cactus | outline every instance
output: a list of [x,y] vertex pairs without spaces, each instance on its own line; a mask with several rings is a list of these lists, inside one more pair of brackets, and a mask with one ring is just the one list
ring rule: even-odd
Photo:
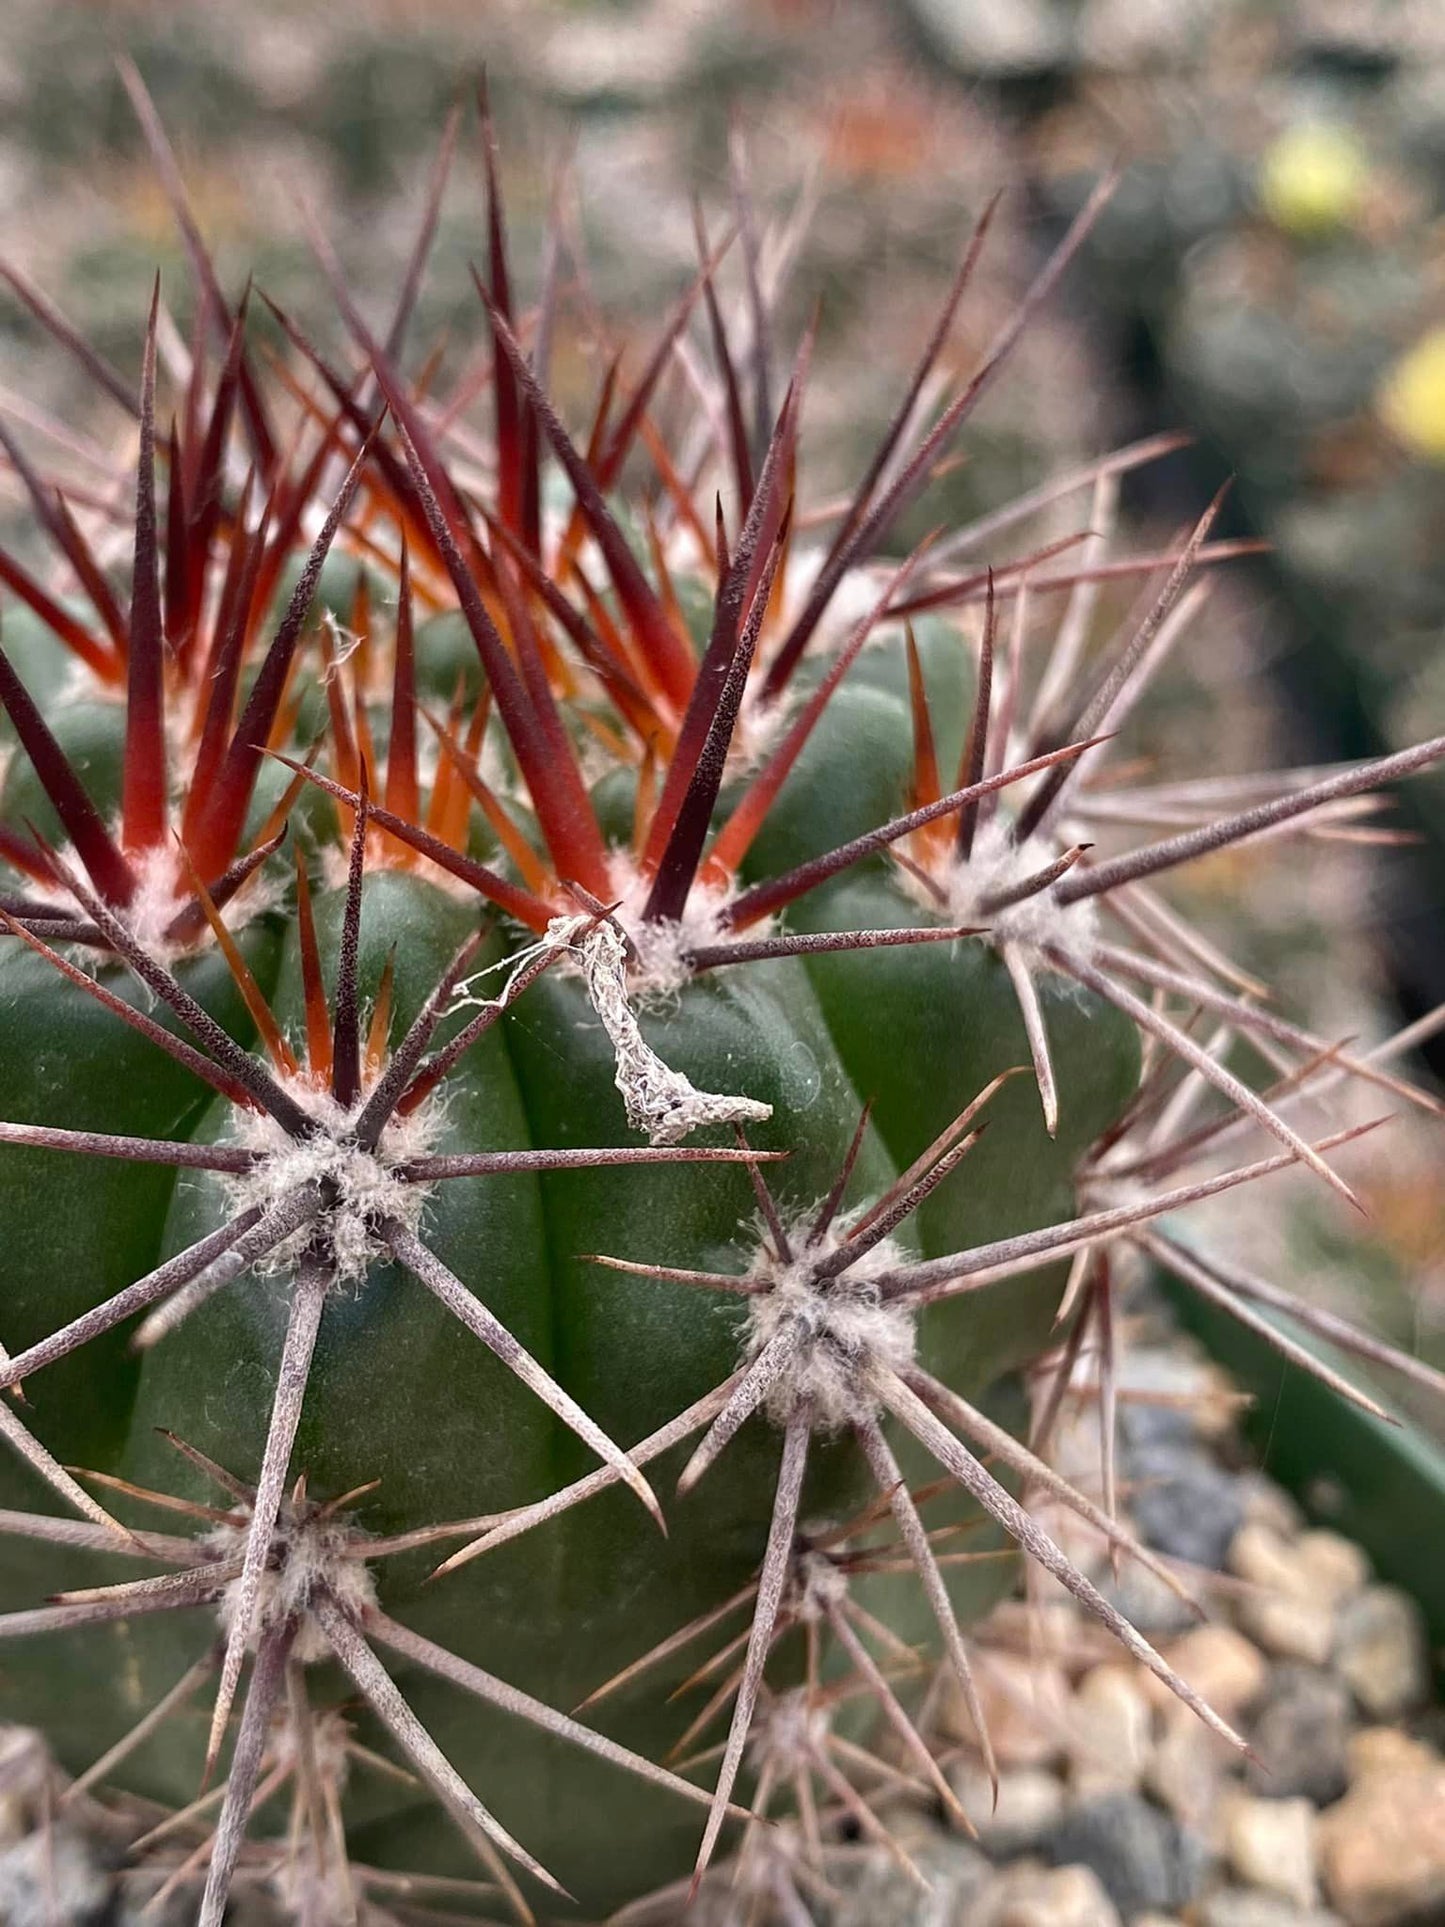
[[[221,357],[194,356],[167,433],[157,405],[158,288],[137,395],[14,270],[10,285],[132,420],[137,453],[128,603],[79,519],[15,444],[5,445],[77,599],[11,557],[0,687],[9,742],[0,831],[0,1205],[6,1226],[3,1642],[32,1641],[0,1685],[0,1713],[42,1729],[74,1783],[166,1809],[133,1830],[134,1876],[219,1924],[232,1889],[261,1883],[297,1921],[384,1920],[389,1896],[476,1893],[517,1917],[596,1918],[656,1890],[686,1901],[735,1823],[795,1802],[802,1830],[745,1828],[737,1891],[796,1919],[812,1852],[837,1818],[883,1839],[858,1762],[870,1718],[891,1729],[914,1775],[956,1812],[921,1725],[907,1662],[929,1641],[953,1673],[991,1760],[962,1628],[1022,1547],[1225,1739],[1236,1737],[1056,1546],[1015,1489],[1043,1492],[1171,1586],[1181,1582],[1117,1520],[1108,1453],[1102,1502],[1070,1488],[1046,1463],[1050,1419],[1090,1332],[1111,1355],[1117,1276],[1141,1247],[1248,1320],[1262,1291],[1308,1326],[1309,1305],[1217,1269],[1154,1222],[1196,1200],[1300,1163],[1349,1197],[1325,1152],[1289,1122],[1291,1103],[1349,1077],[1428,1104],[1389,1071],[1259,1007],[1248,981],[1148,881],[1240,838],[1328,822],[1445,751],[1445,742],[1318,776],[1101,788],[1111,741],[1202,604],[1216,504],[1168,554],[1105,560],[1120,475],[1168,446],[1145,442],[1062,477],[1042,501],[1093,490],[1082,557],[1056,541],[991,569],[951,564],[1030,516],[1038,498],[882,564],[889,537],[1062,274],[1108,191],[1096,193],[978,369],[922,434],[911,426],[987,231],[985,215],[887,436],[819,553],[801,554],[796,483],[808,340],[775,407],[768,314],[753,276],[744,356],[709,249],[634,386],[611,376],[584,444],[559,419],[512,300],[495,152],[482,106],[490,217],[479,310],[494,351],[487,474],[403,353],[444,167],[390,326],[374,334],[320,244],[356,354],[336,367],[281,313],[297,371],[270,388],[204,250],[158,122],[131,77]],[[653,425],[673,346],[701,317],[716,363],[715,521]],[[1095,648],[1094,597],[1112,573],[1147,585],[1121,632]],[[1030,1442],[1014,1436],[1008,1375],[1053,1352]],[[1259,1042],[1279,1081],[1263,1094],[1225,1062],[1228,1039]],[[1166,833],[1097,857],[1093,825],[1134,822]],[[1207,1047],[1169,1009],[1183,1004],[1221,1027]],[[1217,1166],[1262,1129],[1273,1153]],[[1063,608],[1043,656],[1037,610]],[[661,492],[631,488],[645,452]]]

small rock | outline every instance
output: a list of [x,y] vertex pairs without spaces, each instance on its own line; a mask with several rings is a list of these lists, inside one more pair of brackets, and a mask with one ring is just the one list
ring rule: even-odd
[[1160,1445],[1187,1445],[1199,1436],[1218,1401],[1223,1379],[1219,1369],[1206,1359],[1190,1356],[1175,1338],[1163,1346],[1131,1345],[1119,1361],[1119,1422],[1121,1443],[1130,1459],[1129,1476],[1135,1476],[1140,1454]]
[[1165,1444],[1131,1455],[1130,1476],[1138,1485],[1129,1505],[1139,1533],[1148,1544],[1163,1553],[1212,1570],[1220,1569],[1241,1527],[1243,1511],[1235,1480],[1196,1447]]
[[1229,1549],[1228,1565],[1231,1572],[1255,1585],[1293,1597],[1310,1597],[1310,1585],[1304,1569],[1295,1555],[1295,1544],[1272,1526],[1258,1521],[1247,1521],[1236,1535]]
[[1253,1794],[1272,1799],[1306,1798],[1322,1808],[1339,1798],[1350,1782],[1348,1750],[1351,1725],[1351,1699],[1340,1681],[1311,1667],[1293,1663],[1277,1666],[1248,1733],[1257,1760],[1247,1763],[1245,1779]]
[[996,1807],[988,1776],[981,1764],[968,1759],[951,1770],[949,1777],[954,1790],[977,1831],[980,1845],[991,1855],[1004,1859],[1028,1850],[1057,1824],[1064,1810],[1065,1794],[1061,1780],[1043,1769],[1019,1769],[1000,1773]]
[[1445,1761],[1433,1755],[1429,1764],[1396,1771],[1381,1769],[1368,1772],[1344,1799],[1318,1818],[1318,1842],[1325,1885],[1331,1901],[1353,1927],[1380,1927],[1445,1906]]
[[1430,1771],[1440,1764],[1440,1755],[1428,1744],[1394,1728],[1372,1727],[1361,1730],[1349,1740],[1347,1752],[1349,1781],[1353,1785],[1373,1776],[1400,1776]]
[[[1227,1625],[1197,1625],[1167,1648],[1165,1656],[1170,1666],[1224,1718],[1233,1722],[1262,1694],[1270,1673],[1264,1656],[1243,1634]],[[1155,1704],[1163,1708],[1176,1704],[1175,1697],[1164,1684],[1150,1675],[1146,1686]]]
[[1068,1813],[1043,1846],[1054,1865],[1082,1864],[1093,1869],[1117,1907],[1129,1918],[1140,1911],[1180,1908],[1192,1901],[1201,1883],[1208,1857],[1202,1839],[1180,1827],[1175,1819],[1135,1793],[1119,1793],[1079,1806]]
[[[979,1699],[997,1760],[1001,1767],[1045,1767],[1062,1758],[1068,1731],[1069,1690],[1065,1674],[1054,1664],[1004,1652],[980,1654],[974,1668]],[[941,1675],[939,1724],[948,1737],[976,1745],[977,1737],[960,1689],[950,1670]]]
[[5,1791],[0,1793],[0,1852],[14,1845],[24,1838],[31,1829],[31,1821],[26,1802],[16,1793]]
[[1069,38],[1065,22],[1046,0],[989,0],[961,9],[943,0],[911,0],[910,9],[914,25],[944,61],[974,79],[981,75],[1025,75],[1062,66],[1068,57]]
[[1273,1481],[1259,1471],[1245,1471],[1236,1481],[1245,1520],[1266,1526],[1285,1539],[1293,1539],[1303,1528],[1303,1516],[1293,1499]]
[[1390,1586],[1374,1585],[1349,1601],[1338,1617],[1333,1666],[1368,1714],[1376,1719],[1391,1719],[1423,1702],[1429,1691],[1429,1663],[1426,1636],[1420,1609],[1410,1596]]
[[[907,1855],[917,1862],[936,1847],[944,1847],[959,1840],[958,1834],[941,1828],[934,1813],[912,1798],[904,1797],[892,1802],[880,1802],[879,1818],[883,1821],[893,1842]],[[966,1841],[971,1850],[976,1850],[975,1843]],[[786,1828],[790,1823],[781,1821],[781,1826]]]
[[[1107,1546],[1095,1527],[1068,1507],[1056,1507],[1050,1517],[1048,1527],[1050,1535],[1071,1564],[1097,1585],[1111,1572],[1111,1560]],[[1048,1588],[1035,1584],[1035,1596],[1061,1603],[1070,1597],[1053,1574],[1041,1574],[1048,1582]],[[1090,1489],[1100,1481],[1096,1458],[1095,1467],[1087,1471],[1076,1466],[1064,1474],[1075,1485]]]
[[1229,1569],[1258,1589],[1241,1598],[1236,1609],[1240,1624],[1267,1652],[1321,1666],[1328,1660],[1334,1641],[1334,1603],[1324,1595],[1298,1550],[1267,1525],[1246,1522],[1233,1539],[1228,1552]]
[[1207,1834],[1221,1786],[1220,1773],[1221,1756],[1231,1754],[1224,1742],[1210,1732],[1190,1709],[1177,1703],[1166,1716],[1163,1737],[1156,1743],[1146,1775],[1145,1786],[1183,1825],[1202,1835]]
[[1139,1456],[1163,1446],[1188,1446],[1195,1439],[1195,1426],[1188,1406],[1182,1402],[1151,1402],[1146,1399],[1131,1400],[1127,1396],[1120,1402],[1118,1414],[1120,1442],[1130,1457],[1130,1475]]
[[1340,1915],[1317,1908],[1302,1909],[1277,1895],[1236,1887],[1226,1887],[1216,1891],[1201,1904],[1198,1917],[1199,1927],[1343,1927]]
[[1051,1458],[1061,1475],[1077,1483],[1099,1480],[1101,1468],[1101,1430],[1097,1406],[1091,1401],[1081,1401],[1076,1405],[1066,1404],[1057,1417],[1051,1436]]
[[1135,1669],[1112,1663],[1095,1666],[1077,1686],[1072,1712],[1073,1735],[1069,1746],[1071,1783],[1076,1793],[1086,1798],[1117,1790],[1134,1791],[1140,1784],[1152,1750],[1152,1721],[1149,1703],[1139,1685]]
[[1107,1570],[1095,1576],[1095,1583],[1108,1601],[1139,1630],[1150,1636],[1156,1642],[1180,1634],[1198,1623],[1196,1612],[1189,1602],[1163,1579],[1132,1560],[1125,1560],[1117,1577]]
[[1369,1559],[1362,1549],[1341,1535],[1327,1530],[1314,1530],[1300,1535],[1293,1548],[1294,1558],[1315,1594],[1333,1607],[1338,1607],[1361,1592],[1372,1576]]
[[1026,1861],[997,1875],[993,1884],[974,1900],[967,1916],[954,1916],[959,1927],[987,1927],[1121,1927],[1120,1915],[1095,1874],[1085,1865],[1071,1865],[1050,1870]]
[[1223,1816],[1223,1837],[1226,1854],[1235,1873],[1246,1883],[1279,1895],[1301,1909],[1313,1907],[1317,1897],[1315,1830],[1315,1811],[1307,1799],[1262,1800],[1238,1794],[1229,1801]]
[[1332,1648],[1334,1632],[1332,1609],[1322,1602],[1279,1596],[1265,1596],[1241,1601],[1238,1610],[1241,1623],[1265,1650],[1279,1657],[1320,1665],[1326,1663]]
[[[991,1879],[994,1871],[978,1848],[940,1833],[926,1851],[910,1849],[910,1856],[929,1883],[929,1892],[922,1892],[891,1856],[881,1851],[869,1855],[861,1870],[852,1872],[832,1919],[834,1927],[945,1927],[945,1923],[972,1921],[976,1898]],[[735,1907],[725,1914],[728,1921],[737,1920]]]

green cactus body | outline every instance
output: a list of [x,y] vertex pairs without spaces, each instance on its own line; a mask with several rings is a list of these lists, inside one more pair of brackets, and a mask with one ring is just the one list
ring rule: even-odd
[[[202,1120],[206,1098],[194,1079],[97,1007],[75,997],[43,962],[12,945],[0,957],[0,1053],[7,1110],[31,1122],[151,1136],[192,1134]],[[6,1220],[35,1226],[6,1257],[6,1344],[15,1351],[92,1304],[97,1295],[145,1270],[160,1252],[173,1177],[161,1168],[101,1168],[79,1157],[64,1161],[19,1149],[6,1154],[0,1176]],[[104,1357],[60,1366],[54,1379],[33,1389],[41,1426],[63,1457],[85,1463],[113,1460],[135,1376],[122,1345],[106,1345]],[[185,975],[190,988],[242,1037],[247,1034],[244,1010],[219,957],[209,957]],[[272,978],[280,955],[275,931],[262,925],[252,932],[246,948],[262,981]]]
[[[1318,1149],[1227,1067],[1231,1039],[1267,1035],[1286,1083],[1363,1066],[1235,993],[1247,980],[1150,891],[1156,873],[1422,767],[1445,742],[1316,782],[1109,797],[1119,821],[1185,829],[1095,858],[1087,779],[1199,599],[1184,584],[1206,551],[1212,508],[1117,640],[1090,635],[1094,572],[1083,570],[1048,661],[1032,661],[1025,577],[1067,542],[983,582],[910,557],[844,640],[825,621],[838,586],[873,561],[1019,330],[914,442],[906,406],[821,554],[789,576],[803,358],[776,410],[763,366],[750,371],[763,448],[752,449],[710,267],[699,286],[726,397],[728,520],[715,540],[657,444],[666,502],[628,501],[627,469],[690,302],[679,305],[639,386],[577,447],[515,336],[490,133],[487,140],[495,498],[484,503],[400,365],[405,303],[385,343],[343,302],[359,365],[339,372],[281,319],[337,411],[283,435],[244,334],[203,272],[204,304],[225,351],[214,381],[197,355],[171,441],[157,439],[155,311],[144,357],[130,609],[60,605],[10,571],[24,607],[0,663],[0,1192],[8,1369],[25,1398],[0,1397],[0,1717],[38,1724],[67,1768],[186,1813],[209,1769],[216,1826],[174,1864],[133,1836],[137,1878],[196,1889],[200,1927],[219,1927],[237,1881],[262,1882],[291,1922],[369,1927],[396,1879],[489,1878],[483,1905],[576,1920],[706,1874],[740,1790],[765,1804],[820,1782],[828,1832],[860,1821],[860,1797],[828,1749],[882,1718],[945,1806],[956,1799],[881,1659],[941,1650],[990,1755],[960,1626],[1008,1580],[1007,1541],[1031,1553],[1218,1734],[1237,1739],[1009,1494],[1011,1476],[1073,1508],[1104,1541],[1172,1581],[1103,1504],[1070,1487],[984,1409],[1057,1343],[1044,1435],[1089,1334],[1111,1354],[1115,1241],[1170,1206],[1300,1161],[1339,1187]],[[802,1909],[781,1834],[751,1828],[736,1863]],[[1270,1133],[1275,1155],[1170,1191],[1242,1127]],[[1078,471],[1107,522],[1113,477],[1156,443]],[[1103,202],[1095,196],[1024,303],[1042,301]],[[100,566],[68,526],[55,539],[94,595]],[[998,595],[1018,597],[1007,663],[995,664]],[[1226,1029],[1212,1052],[1188,1028],[1200,1010]],[[1194,1097],[1212,1088],[1233,1108],[1197,1123]],[[987,597],[982,625],[930,613]],[[1067,1274],[1078,1322],[1056,1322]],[[947,325],[915,371],[923,392]]]
[[[609,1434],[625,1441],[652,1431],[737,1366],[739,1338],[730,1306],[589,1266],[591,1249],[663,1264],[731,1269],[753,1207],[747,1183],[734,1168],[476,1178],[445,1188],[428,1206],[428,1242]],[[753,1141],[791,1152],[776,1192],[798,1208],[820,1199],[839,1168],[866,1092],[878,1117],[854,1172],[857,1197],[875,1195],[984,1082],[1021,1058],[1017,1019],[979,952],[920,957],[868,986],[869,1014],[828,971],[790,959],[697,981],[645,1023],[654,1044],[704,1089],[742,1089],[775,1107]],[[665,1540],[629,1495],[612,1494],[427,1589],[423,1556],[387,1573],[382,1597],[408,1623],[512,1683],[564,1709],[684,1621],[721,1604],[748,1581],[766,1535],[778,1446],[770,1428],[755,1419],[700,1493],[671,1512]],[[358,1515],[369,1530],[390,1535],[428,1519],[486,1514],[538,1498],[588,1469],[587,1450],[395,1266],[380,1266],[328,1304],[294,1459],[319,1493],[379,1479]],[[204,1480],[176,1469],[160,1427],[245,1465],[261,1455],[286,1313],[284,1281],[261,1277],[212,1301],[137,1364],[120,1338],[68,1360],[35,1386],[34,1428],[73,1459],[146,1485],[208,1498]],[[453,1762],[593,1915],[686,1871],[697,1840],[695,1814],[664,1795],[642,1797],[617,1773],[403,1671],[397,1677]],[[578,977],[552,972],[449,1078],[436,1150],[629,1143],[611,1052]],[[1117,1110],[1135,1074],[1132,1033],[1092,1030],[1080,1011],[1066,1133],[1049,1142],[1032,1092],[995,1126],[1000,1149],[986,1209],[962,1207],[919,1229],[924,1253],[1033,1226],[1070,1209],[1070,1162]],[[12,1351],[95,1300],[97,1239],[118,1284],[216,1227],[235,1208],[209,1174],[154,1172],[143,1190],[130,1167],[114,1167],[125,1216],[88,1198],[57,1218],[58,1245],[38,1254],[34,1309],[6,1335]],[[56,1638],[7,1709],[44,1727],[77,1769],[215,1636],[199,1614],[184,1635],[133,1620],[109,1628],[80,1720],[67,1655],[73,1640]],[[65,1065],[93,1096],[83,1108],[73,1088],[46,1104],[12,1088],[5,1108],[36,1121],[82,1116],[96,1130],[222,1136],[229,1107],[167,1092],[144,1047],[99,1012],[81,1057],[67,1039]],[[388,956],[395,960],[397,1029],[409,1021],[476,918],[469,905],[417,877],[379,873],[363,896],[361,984],[371,996]],[[1038,1348],[1061,1286],[1051,1273],[1030,1304],[938,1307],[922,1344],[929,1365],[973,1396]],[[358,1777],[353,1799],[359,1858],[466,1871],[467,1849],[432,1803]],[[605,1724],[633,1749],[657,1758],[687,1722],[665,1697],[694,1667],[686,1654]],[[182,1804],[196,1783],[203,1734],[197,1721],[168,1729],[133,1765],[136,1790]],[[867,1495],[855,1454],[842,1445],[818,1457],[806,1494],[810,1516],[847,1516]],[[43,1011],[69,1001],[38,959],[11,957],[10,1020],[32,1036]],[[805,772],[807,814],[843,822],[857,805],[853,742],[836,768]],[[873,715],[881,797],[899,787],[906,713],[891,696]],[[302,985],[294,927],[274,966],[274,1007],[296,1034]],[[919,1054],[917,1033],[936,997],[955,1051]],[[338,893],[317,908],[324,955],[333,960],[344,898]],[[910,908],[881,875],[862,888],[904,922]],[[34,1185],[39,1151],[7,1155],[6,1179]],[[35,1560],[16,1570],[9,1598],[35,1597]],[[53,1418],[81,1412],[90,1420],[81,1434]],[[48,1282],[60,1275],[77,1281],[68,1301]],[[58,1191],[54,1160],[39,1175]]]

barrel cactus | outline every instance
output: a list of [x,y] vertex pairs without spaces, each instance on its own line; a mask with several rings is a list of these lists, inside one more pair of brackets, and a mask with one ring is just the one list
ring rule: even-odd
[[[777,398],[762,289],[731,314],[709,252],[630,389],[613,369],[587,436],[575,440],[547,397],[552,291],[530,332],[512,295],[494,149],[482,115],[490,210],[478,315],[493,350],[486,444],[404,353],[436,200],[394,314],[374,332],[320,243],[356,353],[336,366],[283,314],[295,366],[271,386],[214,271],[138,77],[129,77],[192,256],[199,323],[221,346],[182,369],[175,415],[157,403],[158,289],[138,388],[95,356],[17,269],[10,286],[130,419],[136,462],[128,580],[16,443],[6,442],[57,568],[4,556],[0,1197],[6,1252],[1,1715],[39,1728],[69,1775],[61,1801],[120,1800],[133,1877],[212,1927],[246,1885],[301,1922],[384,1920],[392,1903],[476,1897],[501,1918],[598,1919],[658,1892],[680,1906],[736,1840],[744,1893],[796,1920],[802,1864],[835,1824],[881,1835],[857,1748],[871,1730],[967,1825],[915,1719],[918,1652],[941,1654],[991,1759],[962,1627],[1008,1573],[987,1533],[1041,1561],[1216,1731],[1235,1738],[1019,1504],[1020,1486],[1071,1506],[1117,1553],[1180,1585],[1101,1500],[1069,1488],[1017,1430],[1017,1371],[1109,1327],[1117,1245],[1140,1241],[1254,1318],[1250,1284],[1148,1228],[1195,1199],[1300,1162],[1345,1188],[1290,1104],[1342,1076],[1410,1087],[1260,1006],[1230,961],[1155,893],[1151,878],[1237,840],[1330,819],[1445,750],[1439,741],[1377,765],[1172,791],[1105,777],[1112,740],[1201,603],[1214,509],[1168,554],[1106,560],[1119,477],[1164,446],[1142,443],[887,564],[888,540],[1057,282],[1108,191],[1096,193],[980,366],[924,430],[913,425],[989,223],[985,216],[884,442],[818,549],[801,537],[799,430],[810,342]],[[693,474],[655,426],[674,348],[697,327],[714,359]],[[1044,504],[1090,495],[1083,537],[960,569]],[[1132,568],[1146,593],[1117,636],[1095,633],[1098,584]],[[1230,1038],[1256,1040],[1280,1081],[1263,1093],[1227,1062]],[[1216,1154],[1262,1130],[1277,1143],[1221,1170]],[[1113,822],[1166,830],[1119,847]],[[744,1825],[793,1808],[792,1830]]]

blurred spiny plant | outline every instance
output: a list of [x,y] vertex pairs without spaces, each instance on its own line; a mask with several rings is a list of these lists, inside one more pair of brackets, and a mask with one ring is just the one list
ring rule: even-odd
[[[132,1841],[130,1878],[216,1927],[233,1888],[260,1883],[299,1922],[383,1920],[397,1895],[533,1918],[674,1907],[726,1870],[743,1913],[799,1920],[840,1828],[891,1844],[872,1806],[879,1788],[912,1783],[968,1824],[927,1746],[916,1693],[921,1648],[942,1653],[993,1764],[961,1627],[999,1585],[1001,1543],[1037,1559],[1217,1732],[1236,1738],[1052,1541],[1016,1491],[1069,1506],[1115,1554],[1183,1585],[1117,1518],[1111,1450],[1117,1283],[1140,1249],[1257,1324],[1260,1304],[1419,1377],[1424,1368],[1182,1242],[1165,1215],[1300,1162],[1349,1198],[1325,1153],[1369,1127],[1291,1118],[1358,1083],[1430,1107],[1387,1067],[1409,1036],[1362,1057],[1295,1024],[1155,887],[1175,867],[1244,839],[1368,833],[1380,788],[1441,756],[1441,740],[1372,765],[1241,779],[1155,780],[1108,749],[1204,602],[1215,506],[1163,553],[1111,555],[1120,477],[1174,445],[1161,437],[1077,468],[983,521],[881,559],[1105,204],[1102,183],[972,375],[943,392],[936,373],[990,222],[986,211],[886,434],[846,503],[803,505],[799,440],[810,340],[776,382],[777,256],[739,177],[734,213],[630,381],[615,360],[580,440],[548,400],[548,351],[567,308],[560,238],[532,313],[514,300],[490,121],[481,109],[487,212],[477,313],[490,353],[449,393],[406,338],[461,120],[448,122],[416,248],[390,318],[373,329],[317,235],[353,352],[334,363],[278,312],[292,358],[258,357],[212,266],[159,123],[136,75],[130,85],[194,270],[190,348],[154,296],[139,387],[99,358],[15,267],[9,286],[132,422],[133,494],[68,498],[4,435],[53,569],[0,555],[6,588],[0,1000],[6,1375],[3,1641],[29,1641],[0,1709],[44,1731],[81,1801],[97,1787],[161,1807]],[[1064,1483],[1045,1458],[1059,1404],[1086,1346],[1097,1356],[1106,1471],[1099,1499]],[[999,1381],[1048,1354],[1031,1433],[1000,1423]],[[1082,526],[987,565],[975,557],[1081,495]],[[1099,590],[1117,578],[1139,591],[1117,634],[1099,634]],[[711,1866],[741,1796],[754,1812],[732,1871]],[[870,1714],[895,1764],[864,1749]],[[162,343],[176,401],[157,404]]]

